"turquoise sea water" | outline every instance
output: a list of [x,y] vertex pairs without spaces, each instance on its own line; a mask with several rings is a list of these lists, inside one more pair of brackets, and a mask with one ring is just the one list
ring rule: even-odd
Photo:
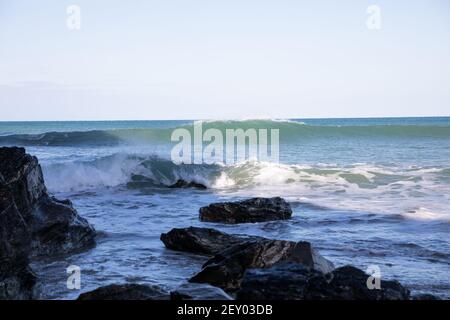
[[[213,227],[230,232],[255,234],[275,238],[311,241],[323,254],[337,265],[352,264],[364,269],[373,263],[380,266],[383,277],[397,279],[412,289],[413,293],[427,292],[450,298],[450,117],[430,118],[307,119],[275,120],[209,121],[203,123],[204,128],[231,129],[280,129],[280,163],[248,161],[231,165],[175,165],[170,160],[170,151],[174,144],[170,140],[171,131],[180,127],[191,130],[193,121],[17,122],[0,122],[0,145],[20,145],[40,159],[48,189],[58,197],[72,199],[80,213],[91,221],[100,232],[97,248],[65,260],[35,261],[35,269],[41,275],[42,298],[74,298],[80,293],[65,289],[65,268],[70,264],[80,265],[83,276],[83,291],[114,282],[135,282],[154,283],[170,288],[176,286],[200,269],[205,258],[165,250],[159,239],[160,234],[173,228],[193,225]],[[198,222],[198,208],[214,201],[245,198],[249,196],[281,196],[292,202],[295,214],[291,221],[232,226],[202,223]],[[180,178],[206,183],[210,188],[206,191],[165,189],[162,185],[169,184]],[[138,184],[133,182],[137,175],[147,177],[147,184]]]

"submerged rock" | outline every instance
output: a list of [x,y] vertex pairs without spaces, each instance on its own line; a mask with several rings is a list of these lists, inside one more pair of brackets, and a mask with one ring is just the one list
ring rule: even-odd
[[230,300],[234,299],[226,293],[221,289],[207,284],[185,283],[179,287],[175,290],[171,292],[171,300],[179,301],[182,300],[219,300],[223,301]]
[[78,300],[169,300],[169,293],[156,286],[135,284],[114,284],[102,287],[101,287],[89,292],[81,294],[78,298]]
[[178,179],[174,184],[168,186],[168,188],[193,188],[200,189],[204,190],[207,189],[207,186],[203,184],[193,181],[188,182],[188,181],[182,179]]
[[241,281],[246,270],[252,268],[268,268],[282,261],[289,261],[297,263],[325,273],[332,271],[334,268],[333,264],[316,252],[308,242],[297,242],[266,239],[261,239],[247,241],[233,246],[216,255],[205,264],[200,272],[189,280],[190,282],[199,283],[208,283],[228,291],[234,291],[239,289]]
[[163,186],[159,183],[154,180],[154,179],[141,175],[133,174],[135,175],[132,175],[130,180],[127,184],[127,188],[132,189],[158,188]]
[[242,201],[232,202],[214,203],[200,209],[200,220],[210,222],[219,222],[232,224],[239,223],[251,223],[269,221],[290,219],[292,215],[292,210],[290,205],[283,199],[279,197],[273,198],[254,198]]
[[269,269],[255,269],[247,271],[241,284],[241,288],[237,293],[237,298],[241,300],[407,300],[410,296],[409,290],[396,281],[391,281],[381,280],[381,289],[374,289],[370,290],[367,285],[369,275],[357,268],[350,266],[341,267],[327,274],[304,266],[305,265],[290,263],[283,263],[275,266]]
[[34,283],[34,276],[28,266],[28,261],[31,256],[62,254],[76,252],[94,245],[95,230],[85,219],[79,216],[69,200],[60,201],[54,198],[48,194],[45,186],[41,168],[38,162],[37,158],[25,153],[25,149],[14,147],[10,148],[2,147],[0,151],[0,259],[1,263],[0,272],[0,298],[15,299],[27,299],[31,297]]
[[189,227],[190,228],[177,229],[173,229],[169,232],[161,235],[161,240],[167,248],[178,251],[182,251],[207,255],[214,255],[234,245],[250,240],[261,239],[260,237],[255,237],[227,234],[214,229],[207,228]]

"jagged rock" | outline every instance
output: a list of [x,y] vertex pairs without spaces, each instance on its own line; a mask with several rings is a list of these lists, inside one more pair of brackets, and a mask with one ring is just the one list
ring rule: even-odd
[[234,290],[238,288],[243,275],[247,268],[267,268],[281,261],[292,261],[326,272],[333,270],[333,264],[318,254],[308,242],[298,242],[274,240],[254,236],[234,235],[227,234],[214,229],[190,227],[182,229],[173,229],[166,234],[161,234],[161,239],[168,248],[176,250],[208,255],[217,254],[205,264],[203,270],[191,279],[190,282],[197,283],[208,283],[226,290]]
[[189,227],[190,228],[177,229],[173,229],[169,232],[161,235],[161,240],[167,248],[178,251],[182,251],[207,255],[214,255],[234,245],[250,240],[261,239],[260,237],[254,237],[242,235],[232,235],[224,233],[214,229],[207,228]]
[[0,299],[31,299],[35,282],[35,277],[28,266],[28,258],[31,251],[31,236],[27,225],[17,208],[9,188],[5,186],[3,177],[0,173]]
[[268,269],[250,269],[246,271],[239,290],[236,295],[237,300],[291,300],[304,299],[310,279],[316,277],[324,277],[323,273],[300,264],[290,263],[280,263]]
[[267,221],[291,219],[292,214],[292,210],[289,204],[283,199],[279,197],[273,198],[254,198],[242,201],[232,202],[214,203],[200,209],[200,220],[210,222],[219,222],[232,224],[239,223],[251,223]]
[[0,300],[29,300],[33,298],[33,292],[34,286],[36,282],[36,277],[28,265],[24,265],[16,262],[12,263],[11,262],[7,263],[2,262],[3,265],[0,271]]
[[[2,176],[0,175],[0,261],[10,260],[17,261],[22,260],[26,260],[31,250],[31,235],[27,224],[18,210],[11,193],[8,187],[4,185]],[[3,266],[3,264],[0,264],[0,271]]]
[[182,300],[233,300],[233,298],[226,293],[221,289],[207,284],[185,283],[179,287],[175,290],[171,292],[171,300],[179,301]]
[[56,198],[47,196],[42,198],[39,204],[35,209],[35,217],[31,224],[33,232],[33,244],[36,250],[39,255],[52,255],[78,252],[91,247],[95,245],[95,230],[84,218],[78,215],[72,204],[69,200],[57,200]]
[[114,284],[98,288],[95,290],[85,293],[81,294],[78,298],[78,300],[169,300],[169,293],[156,286],[149,285],[131,284]]
[[69,200],[58,200],[48,195],[44,182],[41,168],[36,157],[26,154],[24,148],[10,148],[2,147],[0,151],[0,173],[3,177],[3,186],[9,189],[17,209],[25,222],[31,235],[32,245],[32,255],[51,254],[62,254],[76,252],[94,245],[95,230],[85,219],[79,216]]
[[[404,287],[397,281],[393,281],[381,280],[381,290],[375,289],[370,290],[366,284],[370,276],[358,268],[351,266],[344,266],[333,271],[325,282],[321,281],[312,283],[317,284],[310,287],[311,292],[308,298],[313,299],[330,299],[361,300],[404,300],[409,299],[410,294],[409,290]],[[328,290],[324,292],[324,287],[328,289]]]
[[69,201],[60,201],[48,195],[44,182],[42,171],[37,159],[25,153],[25,149],[13,147],[11,148],[1,147],[0,153],[0,299],[28,299],[32,298],[35,277],[28,265],[30,257],[37,255],[71,253],[92,246],[94,242],[95,230],[82,218],[76,212]]
[[193,188],[205,190],[208,187],[203,184],[192,181],[189,182],[182,179],[179,179],[173,184],[167,187],[170,188]]
[[199,273],[190,279],[190,282],[199,283],[208,283],[228,291],[234,291],[239,289],[242,278],[246,270],[250,268],[268,268],[282,261],[292,261],[320,271],[326,273],[331,271],[335,268],[332,263],[321,256],[313,249],[310,243],[306,242],[298,242],[264,239],[249,241],[233,246],[218,254],[207,262]]
[[269,269],[255,269],[247,271],[241,284],[241,288],[237,293],[237,299],[244,300],[405,300],[409,299],[409,291],[396,281],[391,281],[381,280],[381,290],[376,289],[370,290],[367,285],[368,275],[360,269],[350,266],[341,267],[327,274],[312,269],[300,264],[288,263],[281,263]]

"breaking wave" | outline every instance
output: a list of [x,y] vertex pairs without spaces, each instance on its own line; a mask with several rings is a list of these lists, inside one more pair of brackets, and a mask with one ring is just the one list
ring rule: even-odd
[[444,204],[449,204],[450,187],[447,182],[450,168],[425,167],[403,168],[396,168],[367,164],[358,164],[343,166],[320,164],[315,165],[287,164],[247,161],[236,165],[176,164],[169,160],[155,156],[120,153],[91,161],[48,164],[43,166],[46,182],[50,190],[55,192],[81,191],[86,189],[116,187],[142,188],[168,186],[179,179],[201,183],[218,192],[235,192],[243,196],[257,196],[280,195],[291,201],[302,201],[332,208],[366,211],[384,213],[402,213],[406,218],[433,220],[438,219],[450,220],[450,208]]

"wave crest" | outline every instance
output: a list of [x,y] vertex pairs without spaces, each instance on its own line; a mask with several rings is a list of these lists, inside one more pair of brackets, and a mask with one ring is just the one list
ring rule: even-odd
[[[409,218],[423,219],[436,217],[450,219],[450,213],[446,205],[450,188],[447,182],[449,168],[396,168],[367,164],[358,164],[343,166],[320,164],[313,165],[283,164],[249,161],[227,166],[221,165],[195,164],[191,165],[175,164],[172,161],[155,156],[135,155],[121,153],[91,161],[48,164],[43,166],[47,186],[52,192],[81,191],[93,188],[103,188],[132,185],[136,188],[160,187],[172,184],[179,179],[201,183],[218,192],[234,192],[241,196],[282,196],[292,201],[302,201],[332,208],[367,211],[381,213],[400,213]],[[420,203],[428,210],[416,210]],[[433,212],[440,214],[429,214]]]
[[[329,125],[309,125],[302,122],[291,120],[232,120],[220,121],[213,120],[202,122],[204,131],[210,128],[220,129],[224,134],[226,129],[257,129],[279,129],[281,142],[288,142],[302,138],[312,139],[319,138],[373,138],[382,137],[413,138],[450,138],[450,126],[412,125],[349,125],[345,126]],[[0,144],[5,145],[34,146],[112,146],[124,144],[170,143],[170,137],[173,130],[179,128],[184,128],[192,131],[195,123],[174,127],[100,130],[84,131],[58,132],[49,132],[37,134],[16,134],[0,136]]]

